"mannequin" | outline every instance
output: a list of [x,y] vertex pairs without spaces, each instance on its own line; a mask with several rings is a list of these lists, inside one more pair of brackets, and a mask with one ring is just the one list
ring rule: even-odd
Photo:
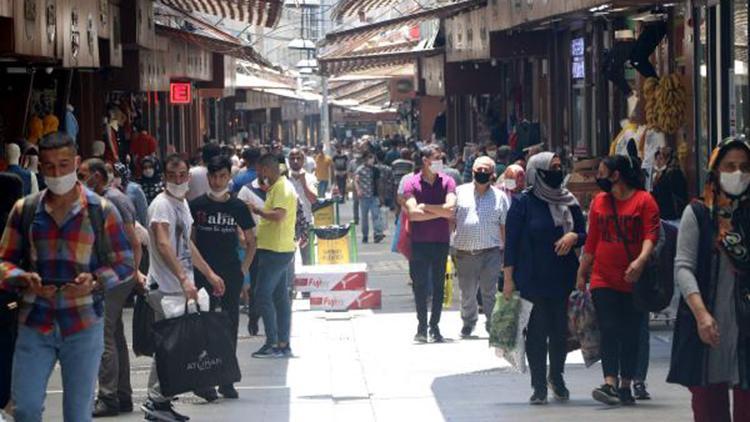
[[31,172],[21,167],[19,164],[21,154],[20,147],[16,144],[12,143],[6,145],[5,152],[6,158],[8,162],[8,172],[18,175],[21,179],[23,183],[24,196],[38,192],[38,185],[34,176],[33,178]]
[[639,95],[634,91],[627,99],[628,107],[628,117],[620,122],[622,129],[614,139],[610,148],[610,155],[628,155],[627,148],[628,143],[633,140],[638,144],[645,132],[645,126],[638,123],[637,114],[639,102]]
[[92,155],[93,157],[103,159],[105,153],[106,147],[105,143],[101,141],[97,140],[92,143]]
[[79,131],[79,127],[78,122],[74,114],[74,107],[69,103],[66,108],[65,119],[65,130],[72,139],[77,142],[77,136]]

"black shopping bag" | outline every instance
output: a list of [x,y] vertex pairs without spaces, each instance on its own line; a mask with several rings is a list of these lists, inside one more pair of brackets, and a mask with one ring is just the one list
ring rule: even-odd
[[133,352],[138,356],[153,356],[155,347],[154,342],[153,326],[155,318],[154,310],[149,306],[146,295],[136,294],[135,302],[133,310],[132,337]]
[[230,324],[227,315],[219,312],[197,312],[159,321],[154,324],[155,346],[155,358],[160,387],[163,395],[168,396],[215,386],[230,384],[240,381],[241,376],[229,328]]

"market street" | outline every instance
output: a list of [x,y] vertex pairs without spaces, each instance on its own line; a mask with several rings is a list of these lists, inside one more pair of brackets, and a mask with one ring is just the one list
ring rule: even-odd
[[[478,324],[477,339],[459,340],[461,322],[457,306],[458,296],[457,286],[452,308],[444,313],[441,326],[448,343],[419,345],[412,342],[416,322],[411,291],[407,283],[407,261],[390,251],[390,234],[383,243],[360,245],[359,260],[369,263],[369,287],[383,289],[383,310],[328,313],[308,310],[308,301],[297,299],[293,316],[292,343],[295,358],[288,360],[254,359],[249,356],[263,344],[263,337],[247,337],[245,316],[241,319],[238,355],[243,377],[237,387],[241,397],[238,401],[222,400],[209,404],[191,394],[181,395],[175,408],[191,416],[191,421],[251,421],[255,422],[328,421],[396,422],[403,421],[580,421],[589,418],[599,421],[630,421],[644,419],[667,421],[685,421],[691,418],[689,395],[684,388],[664,383],[669,361],[671,331],[662,324],[653,325],[651,365],[648,382],[654,399],[632,408],[607,408],[591,400],[590,391],[601,382],[601,368],[598,364],[586,370],[579,352],[569,354],[566,369],[566,380],[571,391],[571,402],[560,405],[551,400],[549,406],[529,406],[528,399],[531,393],[528,374],[511,373],[506,362],[496,357],[493,349],[489,349],[483,324]],[[131,372],[136,408],[144,402],[150,359],[131,357]],[[62,420],[62,395],[58,366],[49,385],[45,420]],[[118,421],[143,420],[143,412],[111,418]],[[133,309],[125,309],[125,317],[129,325]],[[350,214],[350,204],[345,204],[342,214]]]

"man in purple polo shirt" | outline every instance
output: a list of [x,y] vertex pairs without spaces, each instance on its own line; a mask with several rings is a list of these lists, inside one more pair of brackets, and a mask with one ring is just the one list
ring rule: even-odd
[[432,291],[432,309],[429,324],[429,334],[433,342],[444,342],[438,326],[440,321],[444,292],[444,281],[450,238],[449,219],[453,217],[456,200],[454,180],[442,172],[443,164],[440,151],[435,145],[428,145],[420,150],[421,170],[406,181],[404,188],[404,196],[410,221],[412,248],[412,256],[410,262],[410,272],[414,280],[413,287],[419,324],[415,341],[421,343],[427,342],[427,304],[429,292]]

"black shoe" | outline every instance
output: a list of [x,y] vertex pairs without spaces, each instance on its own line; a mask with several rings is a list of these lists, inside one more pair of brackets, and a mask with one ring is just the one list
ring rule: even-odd
[[417,333],[414,338],[414,341],[418,343],[426,343],[428,342],[427,335],[427,329],[422,327],[419,327]]
[[620,402],[623,406],[631,406],[636,404],[635,398],[634,398],[630,387],[624,387],[618,389],[618,393]]
[[273,358],[278,358],[282,357],[282,356],[279,350],[273,346],[265,344],[261,349],[252,354],[252,358],[266,358],[264,359]]
[[224,398],[229,399],[238,399],[239,395],[237,391],[233,385],[229,384],[230,385],[220,386],[218,390],[218,391]]
[[592,391],[592,395],[593,399],[607,405],[613,406],[621,404],[620,398],[617,390],[613,385],[605,384],[597,388]]
[[250,317],[248,323],[247,329],[250,336],[257,336],[259,332],[259,320],[258,318]]
[[119,412],[122,413],[132,413],[134,408],[133,409],[133,404],[132,399],[119,399]]
[[184,422],[190,420],[190,418],[175,411],[170,401],[159,403],[149,400],[140,408],[146,413],[146,419],[152,421],[175,422]]
[[368,243],[368,239],[367,237],[363,237],[362,242],[362,243],[366,244]]
[[207,402],[210,403],[215,401],[219,399],[218,395],[215,388],[211,387],[206,389],[195,391],[194,392],[195,395],[203,399]]
[[110,417],[119,415],[119,411],[118,407],[113,406],[98,398],[97,398],[94,404],[94,407],[92,413],[92,418],[106,417]]
[[646,384],[643,382],[637,382],[633,384],[633,392],[636,400],[651,400],[651,397],[649,393],[646,388]]
[[293,358],[294,356],[291,347],[288,345],[282,348],[277,348],[276,351],[280,354],[282,358]]
[[474,330],[474,326],[472,325],[464,325],[461,331],[461,337],[464,338],[470,338]]
[[565,384],[563,380],[553,381],[548,379],[548,385],[552,392],[555,400],[564,402],[570,400],[570,393]]
[[529,400],[529,405],[544,405],[548,403],[547,394],[547,390],[535,389],[532,395]]
[[376,243],[380,243],[385,239],[385,235],[384,234],[374,235],[374,242]]
[[443,336],[441,334],[439,329],[436,325],[435,327],[431,327],[429,332],[430,338],[430,340],[434,343],[442,343],[445,341]]

